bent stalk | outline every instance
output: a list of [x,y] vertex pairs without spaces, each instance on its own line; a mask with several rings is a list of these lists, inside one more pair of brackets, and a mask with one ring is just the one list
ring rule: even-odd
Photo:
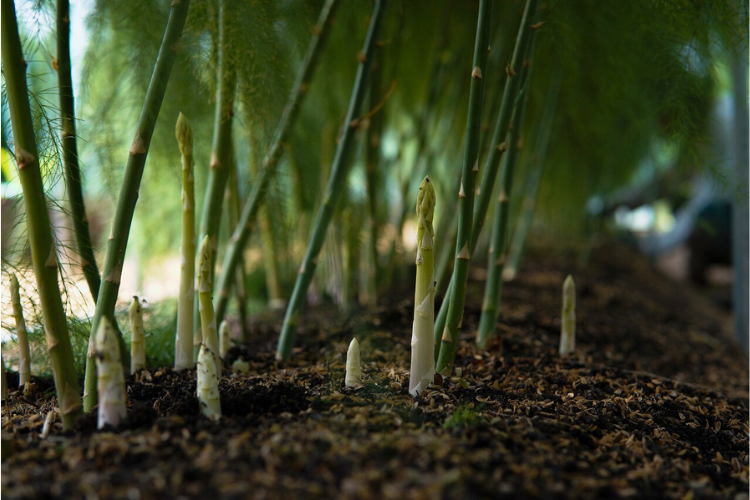
[[186,19],[190,0],[172,0],[169,18],[138,123],[134,139],[131,146],[110,235],[108,241],[104,267],[102,273],[104,279],[101,285],[95,314],[92,323],[92,335],[89,342],[84,389],[84,411],[90,411],[97,404],[97,391],[94,361],[94,335],[103,317],[107,317],[113,324],[115,309],[129,233],[138,196],[138,192],[153,132],[163,99]]
[[294,289],[287,308],[277,349],[276,359],[288,359],[294,344],[300,309],[316,268],[318,256],[325,240],[325,236],[343,187],[359,115],[369,82],[374,53],[385,9],[386,0],[376,0],[360,60],[347,114],[344,123],[344,129],[331,168],[331,173],[307,248],[306,253],[298,274]]
[[182,161],[182,233],[180,250],[181,264],[175,348],[175,370],[183,370],[193,366],[193,335],[194,331],[193,312],[195,297],[194,281],[195,277],[195,208],[193,162],[193,139],[192,130],[187,119],[181,112],[176,125],[176,136],[180,149]]
[[33,266],[40,300],[47,347],[52,363],[56,390],[63,426],[67,430],[72,429],[81,413],[80,388],[77,377],[65,313],[58,284],[58,261],[52,238],[50,222],[38,158],[38,154],[27,90],[26,73],[26,62],[23,56],[14,3],[10,0],[3,0],[1,10],[2,63],[15,146],[15,157],[23,193],[27,228]]

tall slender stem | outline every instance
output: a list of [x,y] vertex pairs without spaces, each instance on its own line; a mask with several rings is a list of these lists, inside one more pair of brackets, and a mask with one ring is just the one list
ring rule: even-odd
[[492,4],[491,0],[480,0],[472,69],[470,74],[471,80],[465,149],[458,198],[458,211],[459,215],[454,268],[454,292],[451,297],[446,327],[442,335],[442,345],[437,365],[437,372],[452,368],[453,355],[458,338],[458,328],[463,316],[463,312],[470,257],[469,244],[471,236],[475,191],[475,183],[479,168],[479,139],[481,122],[483,93],[483,76],[486,72],[486,63],[488,52],[490,17]]
[[386,0],[376,0],[374,6],[370,24],[363,48],[360,54],[360,60],[340,141],[331,168],[331,174],[323,198],[323,202],[318,212],[303,262],[300,268],[292,295],[286,311],[276,355],[277,359],[288,359],[294,343],[300,310],[317,265],[317,259],[321,249],[338,200],[342,192],[351,150],[360,112],[369,83],[374,54],[386,5]]
[[107,317],[114,325],[114,311],[118,294],[127,243],[140,185],[151,140],[179,45],[189,6],[190,0],[172,0],[169,17],[137,126],[135,136],[130,149],[122,186],[108,242],[103,272],[104,279],[101,285],[95,314],[92,323],[92,335],[89,341],[84,391],[84,410],[89,411],[97,404],[97,395],[94,338],[102,317]]
[[3,0],[1,4],[2,62],[12,126],[18,174],[23,192],[28,236],[31,250],[32,263],[35,274],[40,301],[47,347],[52,363],[59,408],[64,428],[68,430],[72,429],[81,413],[80,388],[77,377],[65,313],[58,284],[58,262],[52,238],[51,228],[38,157],[38,153],[27,89],[26,74],[26,62],[23,56],[14,3],[10,0]]
[[182,230],[180,250],[181,264],[175,348],[175,370],[181,370],[193,367],[193,342],[194,324],[193,311],[195,299],[195,258],[196,252],[195,229],[194,167],[193,156],[193,137],[192,130],[187,119],[181,112],[176,125],[176,136],[181,153],[182,173],[182,190],[181,195],[182,217]]
[[261,171],[253,187],[250,197],[243,207],[238,225],[231,237],[224,257],[217,287],[216,310],[217,321],[221,321],[225,315],[235,268],[240,260],[243,250],[251,231],[251,227],[282,153],[284,144],[296,119],[302,99],[306,94],[319,59],[322,46],[330,30],[330,20],[339,0],[328,0],[321,11],[301,67],[293,86],[271,145],[263,161]]
[[59,102],[62,128],[61,136],[66,182],[66,187],[70,200],[70,206],[77,249],[81,262],[81,267],[94,301],[98,300],[101,279],[93,251],[89,227],[82,190],[82,184],[78,158],[75,118],[75,106],[71,70],[69,0],[58,0],[56,18],[57,40],[57,53],[59,92]]

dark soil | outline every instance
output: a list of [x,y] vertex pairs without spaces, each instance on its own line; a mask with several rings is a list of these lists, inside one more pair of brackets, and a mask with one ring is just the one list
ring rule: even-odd
[[[619,248],[609,247],[597,251],[585,267],[577,268],[561,257],[530,255],[518,280],[505,285],[498,337],[486,352],[475,348],[471,333],[478,323],[482,284],[472,281],[455,374],[415,399],[408,395],[408,360],[413,298],[388,296],[376,311],[359,311],[343,319],[333,315],[329,306],[309,310],[303,321],[292,361],[280,365],[272,359],[281,318],[255,323],[249,344],[234,348],[228,357],[221,388],[223,418],[215,422],[200,416],[193,371],[178,374],[168,368],[143,371],[128,379],[129,421],[119,430],[97,431],[95,415],[86,415],[75,432],[64,433],[58,421],[47,438],[39,437],[45,414],[54,406],[48,381],[38,381],[34,394],[14,393],[3,411],[2,495],[8,498],[309,498],[748,498],[748,356],[725,331],[727,320],[697,294],[654,273],[646,261]],[[557,354],[561,286],[566,273],[573,272],[579,289],[577,351],[563,360]],[[346,348],[353,335],[360,339],[365,380],[360,388],[343,388]],[[248,374],[232,373],[229,364],[240,356],[251,364]]]

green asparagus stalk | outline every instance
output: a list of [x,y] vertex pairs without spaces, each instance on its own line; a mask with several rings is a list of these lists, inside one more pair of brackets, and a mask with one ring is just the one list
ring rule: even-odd
[[175,370],[183,370],[193,366],[193,338],[194,332],[193,311],[195,299],[195,290],[194,286],[195,274],[195,209],[193,161],[193,139],[192,130],[186,117],[181,112],[176,125],[176,137],[180,150],[182,162],[182,233],[180,251],[181,262],[180,285],[178,300],[178,310],[175,347]]
[[1,10],[2,63],[15,146],[15,157],[23,193],[27,228],[32,260],[41,306],[47,347],[52,363],[56,390],[63,426],[67,430],[72,429],[81,413],[80,389],[75,368],[65,313],[58,284],[58,261],[53,243],[45,193],[38,158],[38,154],[27,90],[26,73],[26,62],[23,56],[13,0],[3,0]]
[[61,141],[66,181],[66,191],[70,198],[70,207],[77,249],[81,262],[82,269],[93,299],[97,302],[101,280],[93,249],[82,190],[81,176],[78,159],[75,119],[75,104],[72,83],[70,49],[70,31],[69,0],[58,0],[56,16],[57,46],[57,67],[59,87],[59,101],[61,120]]
[[197,396],[200,402],[201,409],[201,413],[207,417],[213,419],[219,419],[222,414],[221,410],[220,397],[218,386],[219,376],[217,368],[216,354],[208,348],[205,344],[201,344],[197,361]]
[[[209,237],[207,234],[201,243],[199,250],[198,267],[198,287],[199,305],[201,324],[201,337],[195,340],[205,346],[215,357],[219,352],[219,343],[216,320],[213,307],[212,298],[212,278],[211,274],[212,260],[212,251]],[[220,378],[220,364],[217,358],[216,363],[216,372]]]
[[16,327],[16,332],[18,340],[19,352],[19,388],[30,381],[30,350],[26,326],[20,299],[19,284],[16,274],[10,274],[10,286],[11,300]]
[[[492,139],[492,146],[484,168],[482,179],[477,190],[479,192],[477,203],[474,208],[470,241],[469,246],[469,254],[473,256],[484,223],[492,195],[500,161],[507,148],[507,136],[511,120],[523,79],[520,75],[531,37],[531,23],[536,10],[538,0],[527,0],[517,36],[510,64],[506,72],[507,79],[504,87],[502,101]],[[434,333],[438,346],[444,334],[449,307],[452,301],[455,273],[451,278],[437,318]],[[450,354],[450,364],[454,355]]]
[[108,319],[104,317],[101,322],[95,339],[98,391],[100,398],[98,410],[98,421],[97,428],[101,430],[106,424],[116,428],[126,419],[127,410],[125,398],[125,385],[120,350],[120,344],[118,336]]
[[[3,401],[7,400],[8,390],[8,386],[5,366],[4,362],[4,358],[0,352],[0,365],[2,365],[2,376],[0,379],[0,394]],[[4,455],[4,450],[3,453]]]
[[226,321],[222,321],[219,327],[219,355],[222,360],[225,358],[230,348],[231,335],[228,323]]
[[293,86],[271,145],[263,161],[261,173],[255,183],[249,199],[245,204],[237,227],[230,239],[223,261],[222,268],[217,287],[218,293],[216,308],[217,321],[221,321],[226,311],[234,271],[241,258],[244,247],[250,234],[250,226],[257,213],[282,153],[284,145],[296,119],[302,99],[306,94],[319,59],[322,46],[329,32],[332,15],[339,0],[327,0],[321,12],[303,61],[302,66]]
[[145,368],[146,364],[146,354],[145,335],[142,312],[142,306],[137,296],[133,296],[129,310],[129,316],[131,332],[131,364],[130,373],[132,374],[141,369]]
[[[230,177],[229,184],[227,188],[227,216],[230,234],[236,230],[240,215],[240,207],[239,174],[238,176],[239,165],[235,160],[234,151],[232,147]],[[236,267],[235,295],[243,339],[247,336],[247,320],[248,316],[247,309],[246,273],[243,264]],[[273,261],[275,264],[275,257]]]
[[346,363],[345,386],[349,387],[361,384],[362,380],[360,349],[359,343],[355,337],[350,343],[347,353]]
[[563,285],[563,300],[561,326],[561,335],[559,347],[559,355],[563,356],[574,352],[575,348],[576,314],[576,299],[575,284],[571,275],[567,275]]
[[436,200],[434,187],[427,176],[420,185],[416,208],[418,219],[416,267],[415,306],[411,344],[411,365],[409,391],[415,397],[434,381],[435,370],[434,347],[435,340],[433,335],[434,323],[434,293],[435,289],[434,274],[434,238],[433,219]]
[[318,212],[311,237],[286,312],[276,354],[277,359],[287,359],[291,353],[295,338],[300,309],[316,268],[318,256],[325,240],[326,233],[341,193],[347,170],[348,162],[353,143],[357,121],[368,86],[373,58],[387,0],[376,0],[364,46],[360,56],[360,60],[347,114],[344,123],[344,129],[333,162],[329,179],[321,206]]
[[477,335],[477,343],[480,347],[484,347],[494,334],[499,312],[500,295],[502,288],[502,274],[507,254],[508,240],[508,224],[513,177],[522,143],[520,136],[523,111],[524,106],[519,106],[514,115],[513,128],[508,137],[511,142],[516,142],[505,159],[501,175],[501,180],[499,188],[498,207],[493,226],[490,246],[488,254],[488,270],[479,328]]
[[97,403],[97,389],[94,362],[93,338],[101,319],[105,316],[114,324],[114,311],[117,299],[128,238],[147,155],[156,122],[179,45],[188,10],[190,0],[172,0],[169,18],[138,123],[135,136],[131,146],[122,186],[108,242],[103,273],[104,279],[101,285],[95,314],[92,323],[92,337],[89,342],[84,390],[84,411],[90,411]]
[[441,347],[436,370],[441,373],[450,373],[458,339],[458,331],[463,315],[467,280],[471,255],[469,248],[473,215],[476,177],[479,169],[479,138],[481,122],[483,90],[483,76],[486,71],[486,63],[488,52],[490,17],[492,2],[488,0],[480,0],[478,19],[471,76],[471,82],[465,148],[458,199],[458,211],[459,215],[454,267],[454,292],[451,296],[445,328],[441,336]]

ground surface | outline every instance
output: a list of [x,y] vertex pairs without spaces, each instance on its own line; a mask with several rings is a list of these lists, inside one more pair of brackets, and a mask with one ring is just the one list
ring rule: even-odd
[[[58,422],[45,440],[39,437],[44,416],[54,403],[44,398],[44,380],[25,399],[17,392],[3,414],[3,433],[11,441],[2,458],[2,495],[8,498],[168,498],[172,497],[283,498],[748,498],[748,356],[722,331],[725,318],[694,293],[653,273],[647,263],[623,250],[610,247],[597,250],[588,265],[577,269],[561,257],[530,256],[517,280],[505,285],[498,339],[484,352],[474,347],[470,332],[478,323],[481,283],[472,283],[456,367],[461,371],[414,400],[407,392],[412,300],[388,297],[377,310],[336,319],[331,307],[310,310],[304,317],[293,360],[280,366],[272,358],[281,318],[255,324],[250,343],[232,350],[229,361],[242,357],[251,363],[249,374],[232,373],[226,365],[221,388],[223,417],[218,423],[200,417],[193,372],[177,374],[170,369],[150,369],[128,379],[129,423],[119,431],[95,431],[95,416],[86,416],[76,432],[64,434]],[[568,272],[574,272],[578,287],[578,351],[564,360],[557,356],[561,283]],[[345,352],[352,335],[360,339],[365,380],[360,388],[343,388]]]

